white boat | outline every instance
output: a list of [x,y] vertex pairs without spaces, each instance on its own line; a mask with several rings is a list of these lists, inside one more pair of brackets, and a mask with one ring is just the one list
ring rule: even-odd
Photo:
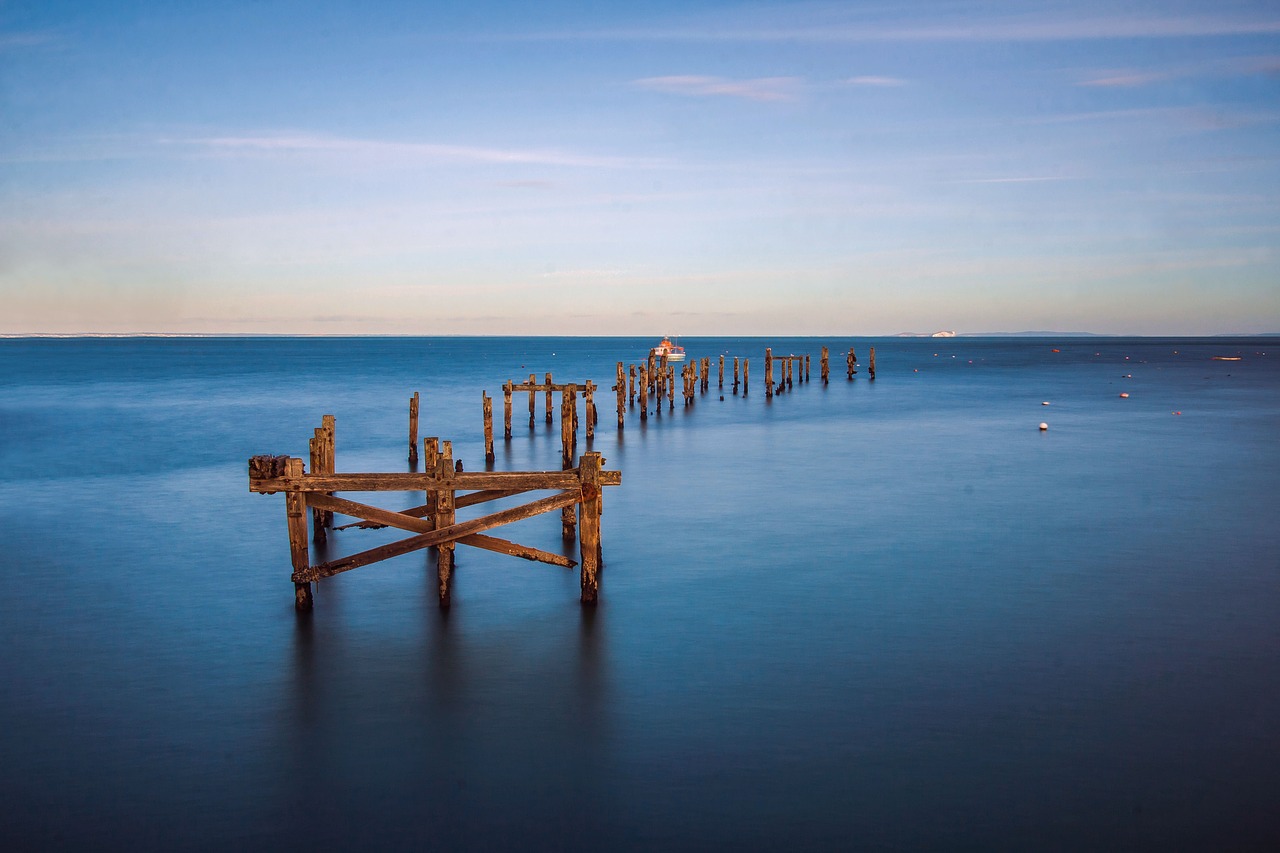
[[659,359],[665,356],[669,362],[676,362],[685,360],[686,354],[683,348],[675,344],[665,335],[661,342],[653,348],[653,352]]

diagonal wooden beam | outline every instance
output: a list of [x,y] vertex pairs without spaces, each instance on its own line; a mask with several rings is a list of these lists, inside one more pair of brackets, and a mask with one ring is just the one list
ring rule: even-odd
[[542,562],[569,568],[575,567],[577,562],[565,556],[520,545],[516,543],[482,534],[473,534],[457,539],[458,543],[519,557],[533,561]]
[[[329,577],[359,567],[421,549],[455,541],[469,535],[575,504],[581,499],[581,490],[574,489],[476,519],[458,523],[312,567],[304,571],[295,571],[295,583]],[[379,510],[388,516],[387,525],[400,527],[412,520],[399,513]],[[325,496],[325,500],[342,500]]]

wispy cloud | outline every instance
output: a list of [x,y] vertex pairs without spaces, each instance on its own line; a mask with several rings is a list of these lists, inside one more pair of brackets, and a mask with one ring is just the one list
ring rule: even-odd
[[1094,72],[1076,84],[1082,86],[1132,88],[1162,82],[1194,78],[1227,78],[1231,77],[1280,74],[1280,56],[1266,55],[1223,58],[1206,62],[1153,69],[1113,69]]
[[412,142],[387,141],[295,133],[266,133],[251,135],[224,136],[160,140],[164,143],[186,145],[222,154],[296,154],[337,155],[381,161],[414,162],[425,164],[524,164],[572,167],[631,167],[656,165],[658,161],[633,158],[585,154],[557,149],[521,149]]
[[1082,81],[1078,85],[1084,86],[1108,88],[1128,88],[1144,86],[1153,83],[1169,80],[1171,75],[1158,72],[1114,72],[1107,75]]
[[899,78],[884,76],[864,75],[850,78],[844,81],[846,85],[864,87],[896,87],[906,85],[906,80]]
[[866,42],[994,42],[1185,38],[1269,35],[1280,33],[1280,16],[1267,10],[1231,10],[1194,14],[1160,10],[1085,13],[1072,9],[1034,13],[1017,10],[992,12],[989,8],[937,9],[920,17],[873,21],[859,18],[862,13],[843,4],[817,4],[761,7],[736,19],[726,15],[662,25],[485,36],[500,40],[576,40],[851,43]]
[[60,38],[53,33],[42,31],[16,31],[12,32],[0,32],[0,51],[49,45],[59,42]]
[[634,81],[634,85],[644,89],[685,96],[724,96],[759,101],[772,101],[791,100],[796,96],[802,84],[799,77],[775,77],[738,80],[711,76],[682,75],[645,78]]

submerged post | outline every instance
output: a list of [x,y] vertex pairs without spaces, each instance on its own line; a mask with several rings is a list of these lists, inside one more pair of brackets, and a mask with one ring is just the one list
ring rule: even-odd
[[408,461],[415,464],[418,460],[418,452],[417,448],[418,440],[419,408],[419,393],[415,391],[409,403],[409,434],[408,441],[409,445],[408,456]]
[[553,381],[551,371],[545,374],[546,381],[545,398],[546,407],[545,416],[545,423],[550,424],[552,421],[552,398],[553,388],[552,390]]
[[509,380],[503,385],[504,401],[504,439],[509,440],[512,436],[513,392],[513,382]]
[[495,461],[492,415],[493,402],[486,392],[482,391],[482,405],[485,451],[485,457],[487,464]]
[[766,398],[773,397],[773,360],[771,348],[766,348],[765,355],[765,388]]
[[528,380],[529,396],[528,404],[529,414],[529,428],[533,430],[535,423],[535,409],[537,385],[535,374],[531,373]]
[[600,525],[602,510],[600,475],[603,459],[599,452],[587,452],[580,458],[579,469],[581,497],[578,505],[581,599],[582,604],[593,604],[597,601],[599,582],[598,578],[601,552]]
[[[304,491],[294,489],[286,492],[287,529],[289,538],[292,569],[295,577],[305,577],[310,570],[309,559],[309,548],[307,538],[306,499]],[[295,609],[302,612],[311,611],[313,604],[311,581],[295,581]],[[301,479],[305,473],[303,459],[290,457],[285,462],[285,475],[292,479]]]
[[617,425],[619,430],[623,430],[626,404],[626,378],[624,372],[623,362],[617,362],[615,391],[616,391],[616,403]]
[[[455,471],[451,453],[451,442],[445,441],[435,471],[435,476],[441,483],[441,488],[437,491],[434,518],[437,531],[455,523],[455,494],[449,482],[453,479]],[[437,547],[437,572],[439,603],[440,608],[448,608],[451,604],[451,580],[453,572],[455,543],[450,542],[441,544]]]

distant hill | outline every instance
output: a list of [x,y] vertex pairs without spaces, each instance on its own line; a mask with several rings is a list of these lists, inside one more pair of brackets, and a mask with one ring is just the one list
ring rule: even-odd
[[1105,336],[1097,333],[1077,331],[1068,331],[1034,330],[1033,331],[999,332],[963,333],[960,336],[969,337],[991,337],[995,336],[1014,337],[1090,337]]

